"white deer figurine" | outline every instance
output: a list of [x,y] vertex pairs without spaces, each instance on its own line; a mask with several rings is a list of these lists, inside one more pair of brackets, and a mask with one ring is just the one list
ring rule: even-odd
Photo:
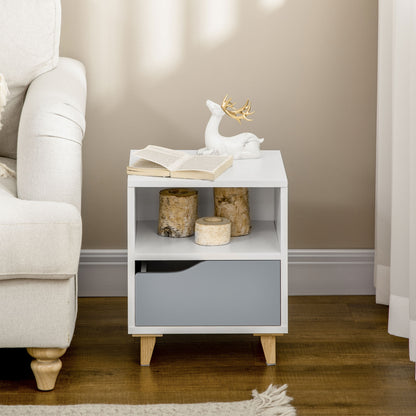
[[249,132],[241,133],[237,135],[229,137],[225,137],[220,134],[218,130],[221,119],[226,114],[240,122],[243,120],[252,121],[247,117],[252,114],[251,110],[251,106],[248,100],[242,108],[236,109],[230,99],[226,95],[221,106],[209,100],[206,101],[206,105],[211,112],[211,116],[207,124],[205,132],[205,143],[206,147],[198,150],[197,154],[216,154],[221,155],[225,154],[232,155],[234,159],[248,159],[260,157],[260,145],[264,140],[263,138],[259,139],[255,134]]

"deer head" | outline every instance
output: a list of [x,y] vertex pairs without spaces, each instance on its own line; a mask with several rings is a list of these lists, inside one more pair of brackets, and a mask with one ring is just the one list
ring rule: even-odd
[[242,118],[247,121],[251,121],[253,120],[247,117],[255,112],[251,110],[251,105],[248,99],[245,104],[240,108],[236,109],[230,98],[226,95],[223,100],[221,107],[222,109],[227,115],[241,123]]
[[224,114],[224,112],[222,110],[220,105],[210,100],[208,100],[207,99],[206,104],[211,113],[214,115],[222,117]]

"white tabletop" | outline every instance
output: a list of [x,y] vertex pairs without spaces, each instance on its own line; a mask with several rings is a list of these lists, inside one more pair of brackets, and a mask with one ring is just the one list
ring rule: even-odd
[[[234,160],[232,167],[222,174],[214,181],[202,180],[156,177],[133,175],[128,175],[128,187],[190,187],[188,186],[198,187],[287,187],[287,179],[280,151],[270,150],[265,150],[261,152],[261,158],[256,159]],[[131,165],[137,158],[134,154],[135,150],[131,150],[129,164]]]

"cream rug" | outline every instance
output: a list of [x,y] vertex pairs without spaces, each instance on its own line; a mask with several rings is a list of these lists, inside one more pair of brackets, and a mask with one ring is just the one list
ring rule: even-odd
[[292,398],[286,395],[287,384],[280,387],[270,385],[266,391],[260,394],[255,389],[252,393],[253,399],[245,401],[220,403],[182,404],[131,405],[109,405],[101,404],[57,406],[0,406],[0,416],[50,416],[54,415],[61,416],[125,416],[129,415],[140,416],[296,416],[296,409],[290,404]]

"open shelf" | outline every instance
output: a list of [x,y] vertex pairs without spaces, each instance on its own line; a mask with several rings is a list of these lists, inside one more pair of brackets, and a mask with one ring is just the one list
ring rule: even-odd
[[281,252],[276,229],[274,221],[252,221],[252,228],[250,233],[246,236],[236,237],[232,237],[230,244],[219,246],[201,246],[194,243],[194,236],[185,238],[178,238],[162,237],[157,234],[157,221],[136,221],[136,235],[134,256],[135,260],[281,260]]

